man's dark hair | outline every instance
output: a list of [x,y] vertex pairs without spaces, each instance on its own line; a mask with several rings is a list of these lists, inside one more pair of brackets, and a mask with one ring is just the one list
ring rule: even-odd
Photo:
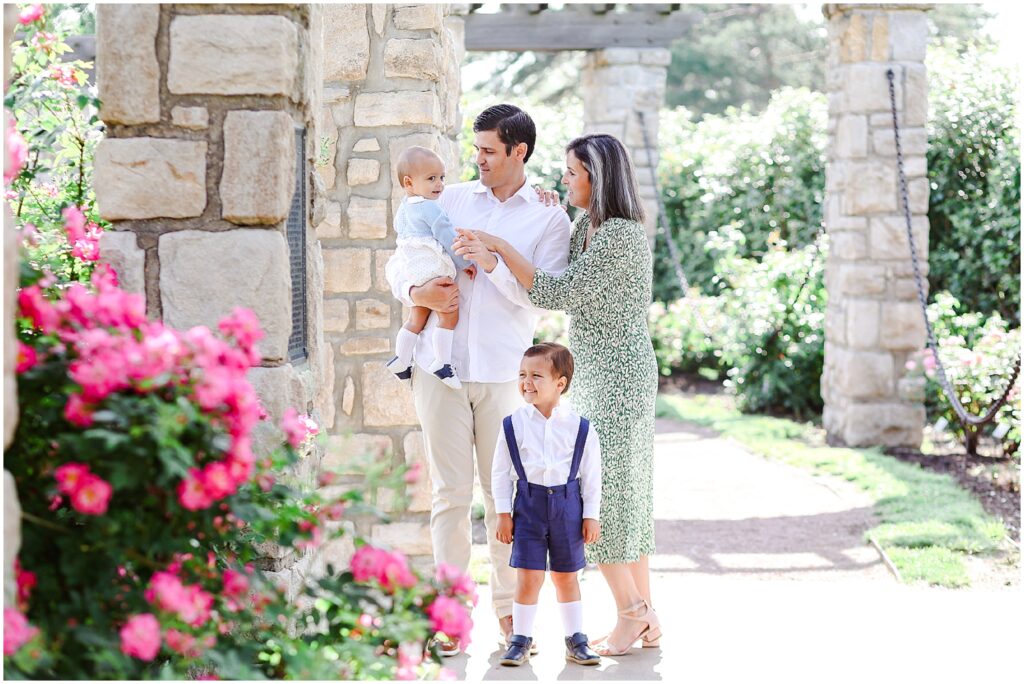
[[534,149],[536,140],[536,128],[533,120],[527,113],[517,107],[507,104],[500,104],[488,108],[479,114],[475,120],[473,128],[474,132],[496,131],[501,141],[505,144],[507,156],[511,156],[513,147],[521,143],[526,143],[527,147],[524,163],[528,161]]
[[569,349],[559,343],[543,342],[532,346],[526,350],[523,357],[546,357],[552,365],[553,373],[556,380],[561,377],[565,377],[568,381],[560,394],[565,394],[570,387],[574,372],[574,359]]

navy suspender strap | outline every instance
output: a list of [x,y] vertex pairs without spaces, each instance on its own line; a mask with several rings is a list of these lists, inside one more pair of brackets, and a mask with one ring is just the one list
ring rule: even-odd
[[520,486],[529,483],[523,467],[512,423],[512,416],[507,416],[503,421],[504,434],[513,466],[520,480]]
[[570,482],[578,477],[578,473],[582,458],[589,429],[589,421],[585,418],[581,417],[568,480]]

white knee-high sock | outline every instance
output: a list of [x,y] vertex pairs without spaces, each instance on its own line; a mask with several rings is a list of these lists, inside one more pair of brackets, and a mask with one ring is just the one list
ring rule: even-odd
[[451,363],[451,354],[454,331],[438,327],[434,329],[433,340],[433,344],[437,362],[442,365]]
[[533,628],[538,605],[534,604],[530,605],[513,602],[513,632],[514,634],[532,638],[533,634]]
[[395,353],[403,366],[411,365],[415,348],[419,335],[404,328],[401,328],[397,336],[395,346]]
[[570,637],[579,632],[582,632],[582,601],[573,601],[571,602],[560,602],[559,607],[561,614],[565,636]]

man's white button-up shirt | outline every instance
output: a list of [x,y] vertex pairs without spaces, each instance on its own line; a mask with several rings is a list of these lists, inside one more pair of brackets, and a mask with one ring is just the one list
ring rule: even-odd
[[[523,352],[531,345],[541,310],[531,304],[526,291],[499,257],[499,264],[489,274],[480,269],[474,281],[464,272],[457,272],[456,281],[460,291],[458,323],[454,331],[451,359],[461,381],[493,383],[516,380]],[[519,191],[504,202],[497,199],[490,189],[475,181],[445,187],[438,201],[455,227],[482,230],[505,239],[537,268],[556,275],[562,274],[568,265],[570,222],[566,213],[559,207],[548,207],[538,198],[528,179]],[[437,316],[431,316],[419,337],[415,351],[415,363],[427,371],[434,360],[432,336],[437,324]],[[389,269],[386,273],[393,295],[407,306],[414,305],[408,295],[411,285]]]
[[[548,487],[567,484],[581,417],[570,408],[560,404],[555,407],[550,418],[546,418],[533,405],[525,405],[512,413],[512,421],[522,463],[528,482]],[[579,475],[583,500],[583,517],[598,520],[601,500],[601,481],[600,448],[597,432],[591,423],[579,469]],[[503,428],[499,433],[493,459],[491,487],[497,513],[511,513],[513,501],[513,480],[516,476]]]

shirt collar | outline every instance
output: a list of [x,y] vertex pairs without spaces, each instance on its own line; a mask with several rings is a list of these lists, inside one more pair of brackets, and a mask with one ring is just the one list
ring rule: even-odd
[[[560,400],[560,403],[555,406],[552,411],[551,419],[561,419],[567,416],[572,410],[565,404],[564,400]],[[535,407],[537,406],[526,404],[530,417],[535,419],[539,418],[543,420],[549,420]]]
[[407,203],[411,204],[415,204],[420,203],[426,201],[426,198],[419,196],[414,195],[412,196],[407,196],[406,199]]
[[[509,198],[510,200],[515,197],[520,197],[528,203],[534,203],[539,201],[536,192],[533,188],[530,176],[527,173],[524,183],[520,189]],[[489,187],[483,185],[481,181],[477,180],[477,184],[473,191],[475,194],[485,194],[494,201],[499,201]]]

